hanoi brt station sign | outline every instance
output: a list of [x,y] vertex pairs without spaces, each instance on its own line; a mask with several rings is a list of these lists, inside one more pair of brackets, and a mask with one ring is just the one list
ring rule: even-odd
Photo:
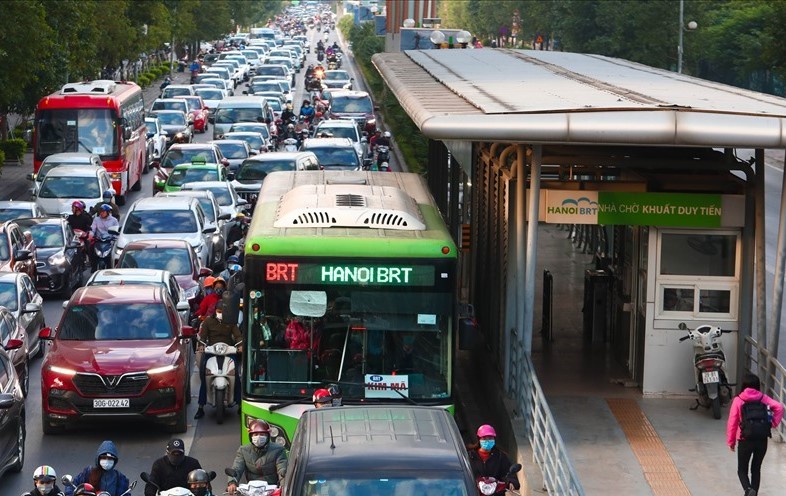
[[643,192],[600,191],[574,190],[557,190],[543,189],[541,193],[541,200],[539,221],[556,224],[638,225],[647,226],[705,228],[740,227],[744,225],[744,195]]

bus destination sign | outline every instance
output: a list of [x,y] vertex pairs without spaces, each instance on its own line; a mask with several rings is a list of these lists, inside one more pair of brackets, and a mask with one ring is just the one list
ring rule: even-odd
[[417,265],[370,265],[266,262],[265,279],[267,283],[282,284],[312,284],[345,285],[393,286],[434,286],[435,270],[433,266]]

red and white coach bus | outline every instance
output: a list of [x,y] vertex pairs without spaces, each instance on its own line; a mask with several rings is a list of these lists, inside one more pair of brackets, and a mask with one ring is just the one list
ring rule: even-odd
[[141,88],[133,82],[117,82],[106,79],[66,84],[58,91],[41,99],[36,107],[34,138],[34,170],[36,174],[42,162],[49,155],[64,152],[82,152],[98,154],[110,176],[116,195],[116,204],[124,205],[128,190],[139,190],[141,186],[141,176],[146,164],[146,129],[144,121],[144,102]]

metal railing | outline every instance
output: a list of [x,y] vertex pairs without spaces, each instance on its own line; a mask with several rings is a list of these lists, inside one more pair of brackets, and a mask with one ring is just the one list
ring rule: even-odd
[[538,380],[530,356],[523,352],[515,330],[511,330],[511,363],[519,366],[513,366],[510,381],[511,388],[517,401],[517,406],[523,418],[534,461],[542,473],[543,487],[549,494],[563,496],[584,496],[584,491],[577,474],[568,455],[567,449],[562,439],[542,388]]
[[[746,336],[744,346],[746,371],[757,374],[762,381],[762,390],[768,395],[782,404],[786,403],[786,368],[776,359],[771,356],[768,351],[760,348],[757,341],[750,336]],[[784,442],[786,439],[786,427],[782,421],[778,427],[774,429],[773,440]]]

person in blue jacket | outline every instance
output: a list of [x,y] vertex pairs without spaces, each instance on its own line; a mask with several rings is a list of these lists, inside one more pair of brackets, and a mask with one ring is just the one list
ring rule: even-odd
[[[116,469],[119,458],[116,446],[111,440],[105,440],[99,446],[96,452],[95,464],[88,466],[73,479],[74,486],[78,486],[83,483],[89,483],[93,485],[97,491],[107,491],[113,496],[118,496],[125,492],[129,486],[129,481],[127,477]],[[73,487],[65,487],[66,496],[73,496]]]

